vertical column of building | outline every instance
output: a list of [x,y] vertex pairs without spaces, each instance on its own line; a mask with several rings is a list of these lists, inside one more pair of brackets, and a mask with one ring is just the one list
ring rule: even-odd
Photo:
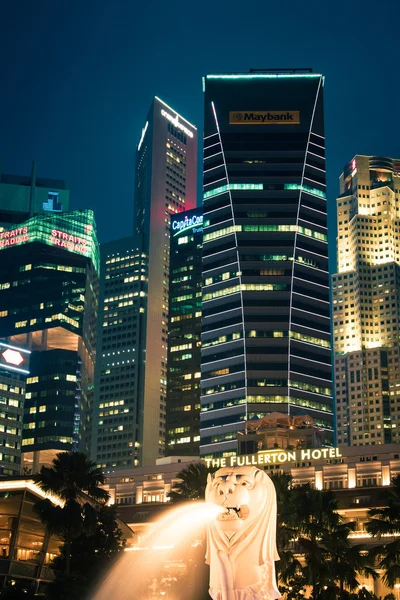
[[200,400],[201,325],[202,285],[202,273],[201,269],[202,253],[203,222],[202,209],[193,209],[171,217],[171,244],[169,300],[169,334],[168,357],[167,398],[167,455],[199,456]]
[[201,455],[226,455],[236,450],[236,436],[246,421],[277,410],[294,415],[310,415],[325,432],[324,443],[331,443],[333,430],[331,367],[328,255],[326,209],[322,76],[308,72],[273,73],[258,72],[249,74],[209,75],[205,80],[203,290],[201,416]]
[[141,327],[145,310],[143,285],[146,278],[146,255],[142,253],[137,237],[130,237],[101,245],[101,279],[99,303],[98,338],[98,349],[96,367],[96,415],[95,422],[96,432],[93,438],[92,455],[101,468],[113,468],[138,466],[139,429],[138,416],[138,362],[137,352]]
[[0,475],[5,476],[19,475],[21,468],[21,449],[25,392],[26,378],[29,373],[29,364],[30,352],[25,349],[0,342],[0,403],[1,407],[0,420]]
[[357,155],[345,168],[340,181],[340,195],[337,202],[338,236],[338,273],[333,276],[333,302],[338,444],[347,445],[365,445],[395,442],[399,440],[399,409],[400,367],[398,355],[399,319],[399,209],[399,161],[385,157],[373,157]]
[[141,335],[139,357],[140,365],[139,382],[140,464],[153,464],[165,452],[165,420],[167,373],[168,321],[170,250],[170,215],[192,208],[196,205],[197,132],[195,127],[157,97],[153,102],[138,146],[136,164],[135,201],[135,232],[141,236],[143,250],[148,258],[147,280],[144,286],[146,296],[145,323]]

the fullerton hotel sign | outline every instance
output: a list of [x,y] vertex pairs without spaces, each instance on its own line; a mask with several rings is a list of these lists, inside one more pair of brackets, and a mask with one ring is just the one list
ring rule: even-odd
[[313,460],[330,459],[337,459],[343,456],[338,448],[320,448],[316,449],[305,449],[288,451],[282,450],[273,450],[250,455],[233,455],[228,457],[211,459],[204,459],[208,468],[215,468],[241,466],[256,466],[274,464],[279,464],[291,462],[301,462]]

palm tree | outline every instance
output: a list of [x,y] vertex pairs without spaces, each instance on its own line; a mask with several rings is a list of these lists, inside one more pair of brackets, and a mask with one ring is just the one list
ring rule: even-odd
[[[308,583],[312,588],[312,598],[338,598],[342,600],[349,595],[345,591],[345,586],[351,590],[359,587],[358,574],[377,577],[373,564],[373,558],[362,545],[352,546],[349,539],[349,533],[355,528],[353,523],[344,523],[337,511],[337,502],[332,492],[316,490],[309,485],[293,487],[290,493],[291,499],[284,500],[283,504],[278,499],[278,526],[280,522],[279,507],[283,506],[287,514],[286,521],[281,523],[286,531],[283,538],[287,548],[289,538],[297,541],[283,553],[283,564],[280,568],[281,579],[287,583],[291,580]],[[296,553],[305,556],[302,564],[296,557]],[[278,537],[282,537],[282,532]]]
[[400,583],[400,481],[400,474],[392,479],[392,487],[385,490],[384,495],[386,506],[382,508],[374,508],[369,511],[369,516],[371,519],[366,526],[369,533],[381,540],[382,536],[389,537],[388,542],[380,546],[376,550],[376,555],[379,561],[378,568],[383,569],[385,573],[382,579],[388,587],[394,587],[396,583]]
[[[84,453],[65,452],[57,454],[50,467],[42,466],[40,473],[34,476],[34,480],[44,492],[55,495],[63,502],[62,506],[56,505],[48,499],[38,500],[34,508],[50,534],[58,535],[64,542],[65,565],[64,570],[65,574],[70,573],[71,549],[72,541],[82,534],[89,534],[94,532],[97,522],[97,511],[93,504],[98,503],[105,504],[109,497],[108,492],[100,487],[105,481],[104,476],[94,463],[90,461]],[[88,497],[85,501],[84,493]]]
[[193,500],[204,499],[208,474],[213,473],[214,469],[208,468],[204,462],[199,462],[190,464],[179,472],[176,477],[180,480],[174,486],[171,491],[169,496],[172,501]]
[[298,537],[298,521],[296,515],[296,496],[299,488],[293,487],[293,480],[292,476],[286,473],[275,473],[269,476],[274,484],[277,496],[277,546],[280,559],[276,564],[277,572],[282,587],[281,591],[286,593],[288,599],[296,597],[303,588],[305,583],[301,564],[293,551],[293,545],[292,541]]
[[356,523],[346,523],[340,522],[333,528],[327,528],[321,540],[326,552],[326,559],[330,568],[332,581],[339,583],[339,599],[346,598],[345,587],[351,591],[359,587],[360,583],[358,577],[361,575],[375,579],[379,576],[373,567],[375,560],[373,554],[369,553],[363,545],[352,545],[349,539],[349,535],[354,529]]

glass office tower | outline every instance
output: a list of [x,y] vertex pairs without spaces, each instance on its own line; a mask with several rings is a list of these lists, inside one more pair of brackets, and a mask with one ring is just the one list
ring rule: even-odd
[[21,448],[26,377],[29,373],[29,364],[30,352],[25,349],[0,342],[0,403],[1,407],[0,418],[0,476],[11,476],[20,474]]
[[140,425],[141,417],[138,399],[138,389],[140,362],[137,356],[145,314],[145,295],[142,290],[146,278],[147,268],[146,254],[142,253],[134,236],[102,244],[100,248],[101,260],[101,271],[97,341],[95,399],[96,397],[95,417],[93,426],[92,457],[102,469],[137,466],[139,461],[138,452],[140,445]]
[[201,393],[201,456],[223,456],[235,451],[237,431],[244,429],[244,422],[277,411],[292,415],[310,415],[325,432],[324,444],[333,441],[331,349],[325,168],[325,145],[323,115],[323,76],[303,69],[277,72],[255,71],[245,74],[208,75],[205,79],[203,290]]
[[399,350],[400,315],[400,253],[399,249],[400,227],[399,217],[400,205],[400,160],[387,157],[356,155],[345,167],[340,179],[340,195],[337,200],[338,235],[337,239],[338,259],[338,272],[332,277],[332,291],[334,330],[337,439],[339,445],[351,446],[400,443],[400,373]]
[[203,217],[201,207],[171,216],[171,249],[170,258],[169,319],[168,369],[167,386],[167,455],[199,456],[200,403],[201,324],[202,284],[202,253]]
[[197,160],[197,131],[195,127],[156,96],[151,105],[138,145],[136,161],[134,233],[139,236],[142,249],[148,258],[146,278],[143,287],[146,299],[144,320],[137,360],[141,361],[138,386],[140,419],[139,465],[151,465],[165,453],[165,421],[167,374],[168,323],[170,249],[170,216],[196,206]]
[[16,348],[21,346],[30,350],[30,373],[26,381],[23,434],[22,439],[22,461],[25,472],[37,471],[41,465],[50,463],[56,452],[73,449],[89,452],[91,432],[98,292],[99,252],[93,210],[76,210],[65,213],[46,213],[40,214],[19,225],[0,233],[0,336]]

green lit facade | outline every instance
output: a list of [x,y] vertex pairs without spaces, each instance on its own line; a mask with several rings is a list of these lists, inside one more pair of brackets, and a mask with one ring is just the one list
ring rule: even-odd
[[200,400],[201,326],[201,307],[202,301],[201,264],[203,229],[202,209],[196,208],[171,217],[171,230],[169,303],[168,371],[167,382],[167,446],[166,455],[199,456]]
[[245,74],[208,75],[204,80],[205,101],[204,150],[204,208],[201,379],[201,407],[200,452],[202,456],[226,456],[236,451],[238,433],[244,429],[245,422],[276,411],[291,415],[310,415],[322,430],[325,445],[333,442],[333,424],[327,220],[323,110],[323,76],[309,72],[257,72]]
[[95,227],[94,214],[92,210],[86,209],[57,214],[40,214],[17,226],[0,232],[0,251],[13,247],[37,242],[63,249],[76,254],[85,256],[90,259],[97,273],[99,273],[100,257]]
[[68,213],[38,215],[19,225],[0,233],[0,329],[2,338],[16,346],[21,346],[31,350],[29,376],[26,384],[22,448],[25,473],[51,459],[54,452],[73,448],[88,451],[90,446],[92,409],[94,389],[94,364],[97,318],[99,254],[94,218],[92,210],[78,210]]

